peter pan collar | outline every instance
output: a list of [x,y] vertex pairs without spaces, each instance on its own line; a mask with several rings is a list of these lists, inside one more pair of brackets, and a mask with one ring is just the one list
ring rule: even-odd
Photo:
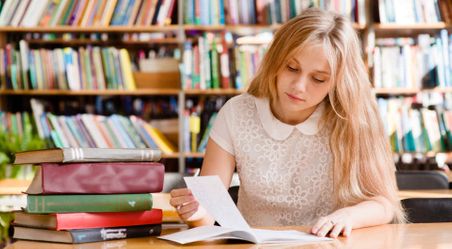
[[254,97],[258,114],[263,127],[267,134],[271,137],[276,140],[284,140],[288,138],[293,131],[294,127],[302,133],[306,135],[315,135],[319,130],[319,121],[324,111],[324,103],[319,104],[315,111],[303,122],[296,125],[290,125],[282,122],[275,117],[271,111],[271,110],[268,98],[258,98]]

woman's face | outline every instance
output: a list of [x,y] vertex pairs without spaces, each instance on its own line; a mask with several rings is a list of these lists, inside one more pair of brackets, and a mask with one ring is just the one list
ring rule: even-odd
[[291,124],[297,124],[307,119],[314,111],[316,107],[327,95],[332,84],[330,81],[331,71],[326,57],[322,45],[313,44],[307,46],[295,54],[295,56],[286,61],[281,71],[277,76],[277,97],[272,104],[272,110],[277,118],[286,123]]

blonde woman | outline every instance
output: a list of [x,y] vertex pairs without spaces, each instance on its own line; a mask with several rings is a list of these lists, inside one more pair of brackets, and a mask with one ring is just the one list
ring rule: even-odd
[[[394,222],[405,222],[404,213],[398,198],[394,173],[395,169],[387,139],[384,132],[361,53],[360,42],[350,22],[340,15],[315,9],[310,9],[283,25],[277,33],[246,93],[229,100],[220,111],[211,133],[200,175],[219,175],[225,187],[229,187],[235,167],[239,175],[240,187],[237,206],[251,226],[311,225],[313,235],[334,237],[350,235],[352,229]],[[181,218],[192,226],[215,223],[208,214],[204,214],[189,189],[176,189],[171,192],[171,205],[176,207]]]

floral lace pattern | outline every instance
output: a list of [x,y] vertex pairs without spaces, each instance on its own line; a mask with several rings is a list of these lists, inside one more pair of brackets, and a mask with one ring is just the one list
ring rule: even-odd
[[255,97],[248,95],[243,95],[233,99],[231,110],[236,110],[233,115],[228,115],[231,134],[238,173],[240,180],[238,207],[249,224],[253,226],[266,226],[311,225],[320,217],[328,214],[333,211],[334,207],[332,192],[332,156],[329,146],[327,129],[322,129],[314,135],[306,135],[295,128],[287,139],[279,141],[269,136],[265,131],[256,109]]

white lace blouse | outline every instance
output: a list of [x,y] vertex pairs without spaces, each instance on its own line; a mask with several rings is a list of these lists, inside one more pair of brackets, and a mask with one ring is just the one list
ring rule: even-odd
[[332,153],[329,146],[329,134],[327,128],[319,129],[318,122],[324,110],[322,103],[307,120],[295,126],[286,124],[275,118],[271,111],[268,99],[262,99],[246,94],[242,94],[231,99],[221,108],[211,132],[210,137],[222,148],[234,156],[240,181],[240,188],[238,198],[238,208],[250,225],[255,226],[311,225],[320,217],[331,213],[334,208],[332,189]]

